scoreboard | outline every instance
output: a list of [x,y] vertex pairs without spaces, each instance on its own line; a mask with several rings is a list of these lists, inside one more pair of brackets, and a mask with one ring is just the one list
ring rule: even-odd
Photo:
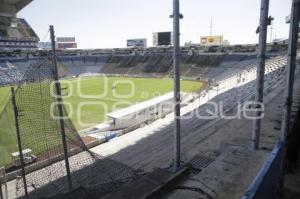
[[57,43],[57,48],[60,49],[76,49],[77,47],[77,43]]
[[153,44],[155,47],[160,46],[169,46],[173,45],[173,41],[172,34],[173,36],[172,32],[155,32],[157,33],[153,33]]
[[214,46],[219,46],[223,44],[223,36],[204,36],[200,38],[200,43],[203,45],[207,46],[211,46],[216,45]]
[[130,39],[128,40],[127,41],[127,47],[135,47],[146,48],[147,46],[147,39]]
[[57,39],[56,39],[58,43],[72,43],[76,42],[76,41],[75,37],[57,37]]
[[76,49],[77,47],[77,45],[75,37],[58,37],[56,38],[57,44],[57,48],[60,49]]

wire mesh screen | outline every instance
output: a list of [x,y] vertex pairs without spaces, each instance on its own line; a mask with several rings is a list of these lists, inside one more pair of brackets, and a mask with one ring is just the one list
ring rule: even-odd
[[[26,179],[29,198],[98,198],[110,192],[115,191],[124,183],[136,179],[137,176],[134,170],[120,163],[107,158],[100,157],[90,152],[76,131],[71,120],[67,116],[67,112],[64,108],[64,122],[71,175],[72,190],[70,190],[66,170],[61,130],[58,116],[58,107],[56,103],[53,69],[54,67],[51,61],[47,58],[30,65],[25,73],[16,90],[15,98],[18,111],[18,117],[21,142],[26,168]],[[13,107],[11,102],[9,102],[0,116],[0,136],[8,135],[11,137],[10,146],[3,149],[4,159],[1,165],[10,164],[15,164],[16,168],[20,168],[20,162],[18,155],[16,155],[17,162],[12,159],[12,153],[18,151],[16,136],[16,129],[13,114]],[[19,199],[25,197],[25,186],[21,177],[16,179],[16,194]]]

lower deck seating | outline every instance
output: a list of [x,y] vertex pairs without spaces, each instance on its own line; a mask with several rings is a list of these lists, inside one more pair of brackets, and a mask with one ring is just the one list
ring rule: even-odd
[[[131,55],[114,55],[80,56],[58,57],[58,64],[60,77],[77,76],[86,73],[122,74],[160,76],[172,76],[173,70],[173,63],[172,54],[166,54],[163,53],[159,54]],[[207,55],[203,54],[195,55],[197,54],[184,54],[181,56],[180,71],[181,76],[190,78],[217,81],[228,78],[230,76],[238,74],[242,71],[246,70],[250,71],[257,66],[257,59],[255,55],[235,55],[211,54]],[[29,65],[39,64],[46,58],[36,58],[25,60],[18,59],[6,61],[0,61],[0,85],[4,85],[16,82],[20,80],[27,69]],[[266,60],[266,72],[272,71],[278,68],[278,66],[286,63],[286,58],[282,56],[273,56]]]

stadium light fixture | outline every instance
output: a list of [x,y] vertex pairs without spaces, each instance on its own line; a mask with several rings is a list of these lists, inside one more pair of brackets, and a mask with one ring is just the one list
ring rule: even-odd
[[[184,18],[183,14],[180,13],[179,16],[180,19],[183,19]],[[173,18],[174,16],[175,15],[170,15],[169,18]]]
[[[270,16],[267,18],[267,26],[271,25],[273,20],[274,20],[274,17]],[[260,30],[260,26],[258,26],[256,30],[256,34],[259,34]]]

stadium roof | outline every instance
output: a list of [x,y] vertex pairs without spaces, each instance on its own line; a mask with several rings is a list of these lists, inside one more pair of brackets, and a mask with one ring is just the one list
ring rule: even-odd
[[15,7],[16,14],[18,12],[34,0],[0,0],[0,3],[2,3],[10,5]]
[[170,92],[166,94],[149,100],[136,104],[127,108],[122,109],[111,113],[105,114],[109,117],[115,119],[122,118],[122,117],[130,115],[145,109],[154,105],[171,99],[174,97],[172,92]]
[[[30,3],[34,0],[0,0],[0,22],[2,25],[0,26],[6,25],[4,26],[9,26],[11,22],[10,21],[11,18],[16,18],[16,14]],[[2,28],[3,30],[3,27]],[[5,27],[4,28],[5,30]]]

